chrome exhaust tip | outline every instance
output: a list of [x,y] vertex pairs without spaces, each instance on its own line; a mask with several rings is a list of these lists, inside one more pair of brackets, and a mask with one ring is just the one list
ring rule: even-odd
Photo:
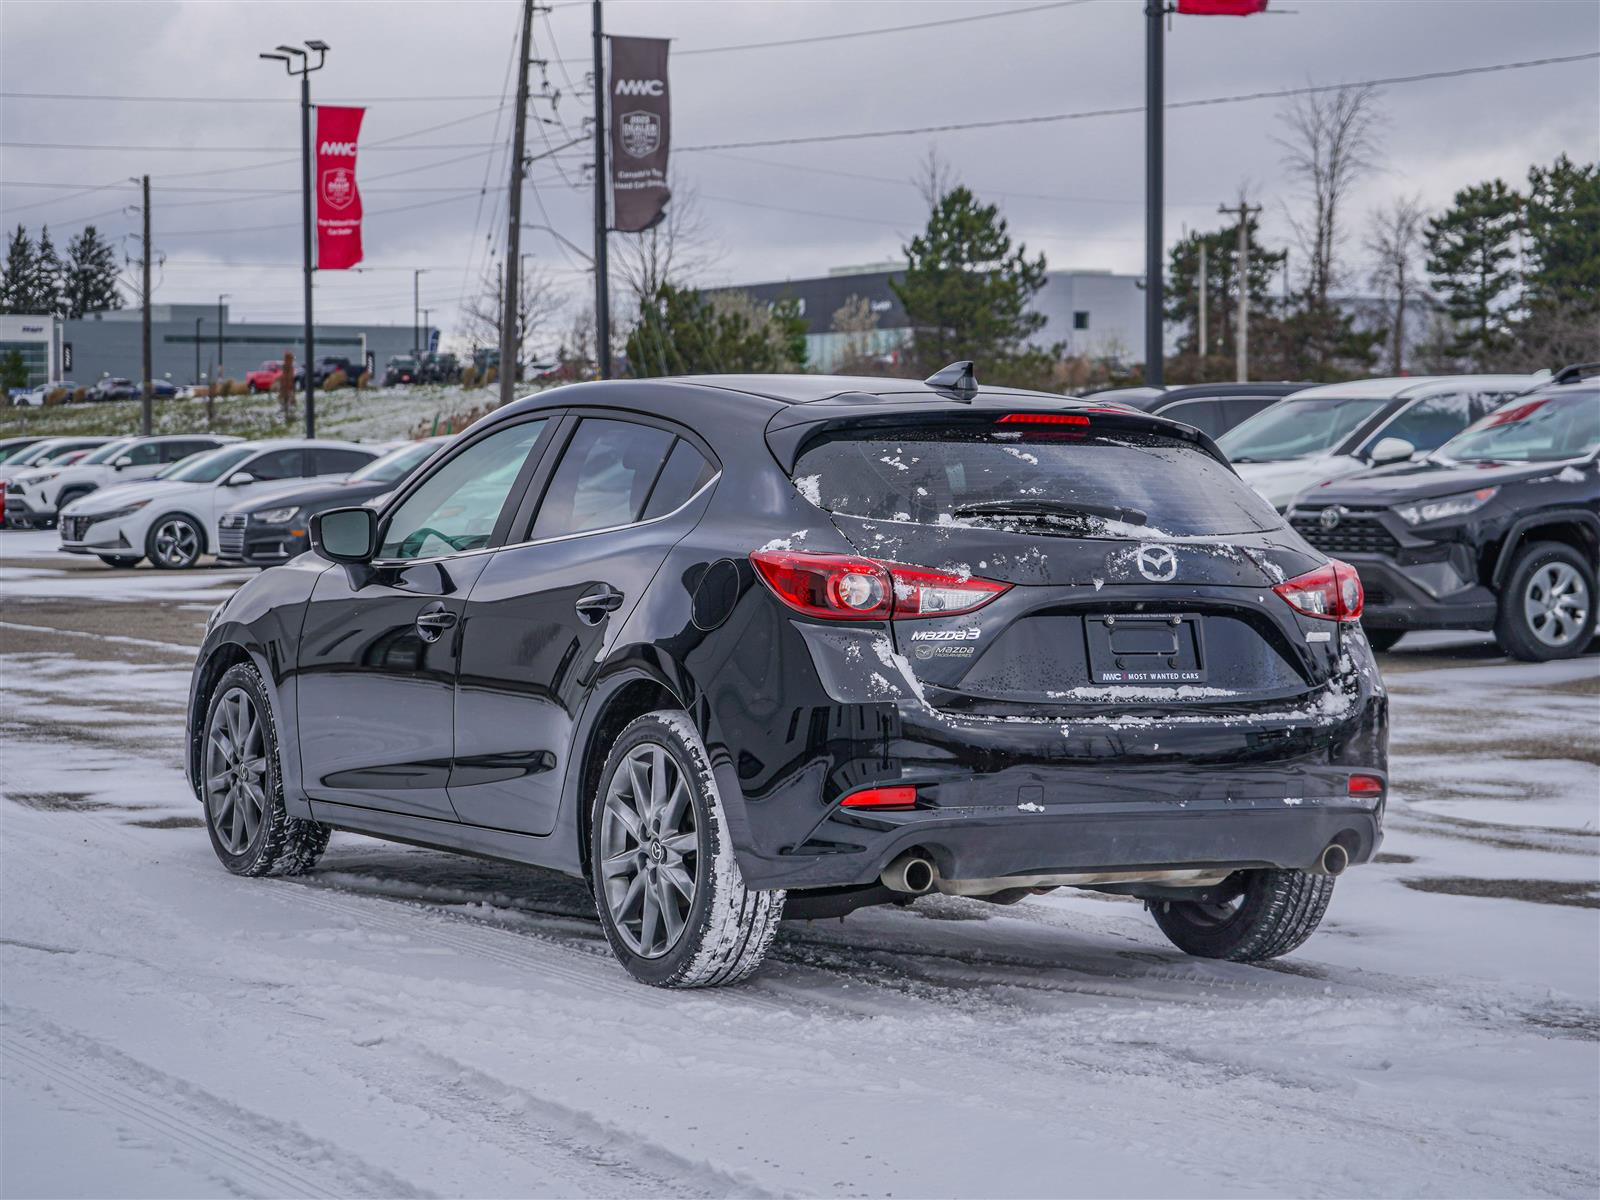
[[1323,851],[1312,873],[1335,877],[1341,875],[1349,865],[1349,853],[1340,843],[1330,843]]
[[912,852],[902,855],[889,864],[880,875],[880,881],[889,890],[904,894],[921,895],[931,890],[934,884],[935,874],[933,862]]

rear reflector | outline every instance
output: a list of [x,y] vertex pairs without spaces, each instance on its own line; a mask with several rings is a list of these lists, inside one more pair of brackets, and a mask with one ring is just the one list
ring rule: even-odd
[[1364,774],[1352,774],[1348,781],[1348,794],[1352,796],[1375,796],[1383,794],[1384,784],[1380,777]]
[[894,787],[871,788],[849,794],[840,802],[842,807],[882,809],[912,809],[916,804],[916,788],[909,786],[896,786]]
[[1091,423],[1088,417],[1077,415],[1053,413],[1011,413],[998,418],[997,424],[1006,425],[1026,424],[1087,426]]

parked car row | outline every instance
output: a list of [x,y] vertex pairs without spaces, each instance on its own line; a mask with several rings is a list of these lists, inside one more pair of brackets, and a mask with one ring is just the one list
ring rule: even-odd
[[462,379],[463,370],[456,355],[448,353],[430,353],[422,356],[406,355],[394,355],[386,363],[383,375],[383,386],[394,386],[415,383],[457,383]]

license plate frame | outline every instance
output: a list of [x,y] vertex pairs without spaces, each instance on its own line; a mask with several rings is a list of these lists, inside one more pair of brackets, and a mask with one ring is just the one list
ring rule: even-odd
[[1093,685],[1170,686],[1205,684],[1207,676],[1202,619],[1197,613],[1136,613],[1095,614],[1086,618],[1087,660]]

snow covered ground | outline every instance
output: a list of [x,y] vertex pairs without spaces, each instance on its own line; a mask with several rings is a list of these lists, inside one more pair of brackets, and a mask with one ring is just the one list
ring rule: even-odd
[[1008,908],[946,898],[786,928],[753,985],[717,994],[662,993],[634,984],[610,958],[582,885],[547,873],[338,835],[318,872],[299,880],[240,881],[217,866],[180,773],[180,727],[191,654],[212,597],[238,581],[238,572],[117,572],[51,554],[49,535],[5,533],[0,538],[0,1183],[4,1195],[1258,1195],[1595,1196],[1600,1170],[1600,659],[1536,666],[1508,663],[1477,636],[1411,638],[1383,660],[1394,699],[1394,806],[1382,859],[1342,879],[1321,932],[1292,957],[1258,968],[1187,959],[1171,948],[1135,901],[1061,892]]

